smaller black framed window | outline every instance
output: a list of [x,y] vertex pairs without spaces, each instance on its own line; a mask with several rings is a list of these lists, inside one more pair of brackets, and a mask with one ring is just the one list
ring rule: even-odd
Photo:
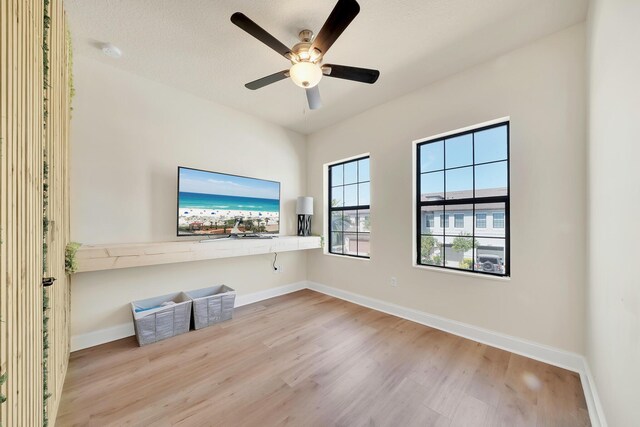
[[464,228],[464,214],[460,213],[456,213],[455,215],[454,213],[454,228]]
[[371,232],[370,219],[370,160],[368,155],[328,166],[328,176],[329,196],[328,229],[329,239],[328,252],[332,254],[363,258],[370,258],[370,236]]
[[494,212],[493,215],[493,228],[498,228],[498,229],[506,227],[505,226],[505,221],[504,212]]
[[440,217],[440,227],[443,228],[449,228],[450,226],[450,216],[446,214],[441,214]]

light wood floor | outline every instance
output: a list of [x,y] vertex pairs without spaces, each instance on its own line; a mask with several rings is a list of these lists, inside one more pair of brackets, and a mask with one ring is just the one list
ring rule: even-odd
[[58,426],[86,425],[193,426],[472,426],[586,426],[589,421],[579,376],[574,373],[308,290],[304,290],[237,309],[233,320],[141,348],[130,338],[72,353],[57,423]]

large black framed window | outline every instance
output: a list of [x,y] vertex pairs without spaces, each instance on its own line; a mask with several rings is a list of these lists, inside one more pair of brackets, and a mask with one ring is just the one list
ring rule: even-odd
[[[441,268],[504,276],[510,276],[509,249],[510,245],[509,220],[509,122],[507,121],[417,143],[416,210],[416,228],[417,264]],[[437,223],[431,219],[436,217],[445,218],[454,217],[453,227],[449,227],[441,221]]]
[[370,258],[370,177],[369,168],[370,160],[367,156],[331,165],[328,168],[329,198],[328,226],[329,232],[329,240],[328,253],[363,258]]

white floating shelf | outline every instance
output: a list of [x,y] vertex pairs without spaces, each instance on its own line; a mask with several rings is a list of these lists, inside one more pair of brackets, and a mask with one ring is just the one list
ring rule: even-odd
[[134,244],[83,245],[79,249],[76,256],[78,267],[77,272],[86,272],[115,269],[214,259],[282,252],[321,248],[321,238],[317,236],[302,237],[298,236],[281,236],[273,239],[246,239],[199,241],[181,241]]

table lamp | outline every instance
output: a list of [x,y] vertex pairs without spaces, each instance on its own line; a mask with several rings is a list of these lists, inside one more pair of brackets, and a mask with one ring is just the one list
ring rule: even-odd
[[304,196],[302,197],[298,197],[296,207],[296,212],[298,216],[298,236],[309,236],[311,231],[311,217],[313,214],[313,198]]

